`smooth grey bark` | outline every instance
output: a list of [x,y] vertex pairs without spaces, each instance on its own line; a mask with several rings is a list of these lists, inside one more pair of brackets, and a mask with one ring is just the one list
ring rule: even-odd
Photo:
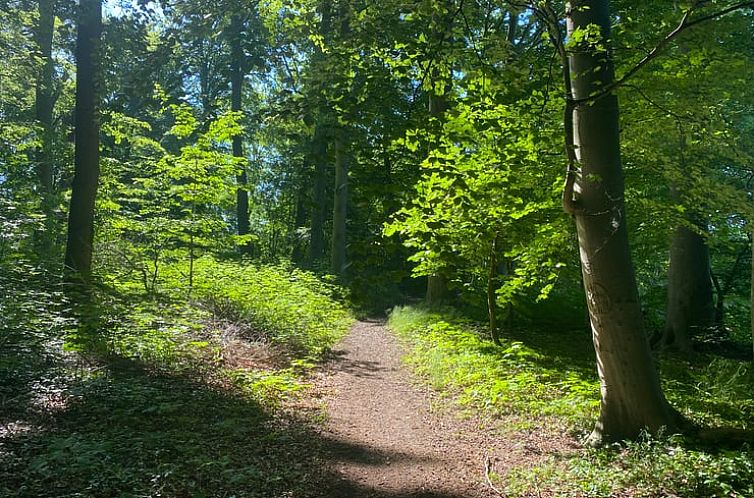
[[516,39],[517,33],[518,23],[520,12],[519,7],[511,6],[508,11],[508,24],[506,36],[506,39],[510,45],[513,45]]
[[54,62],[52,56],[52,51],[56,2],[52,0],[40,0],[38,4],[39,19],[34,35],[38,50],[41,63],[37,78],[35,92],[35,116],[37,123],[41,129],[41,143],[36,153],[36,170],[40,191],[42,213],[45,217],[44,228],[37,236],[41,254],[48,255],[51,251],[53,246],[55,230],[54,210],[55,206],[54,177],[54,108],[56,100],[54,85]]
[[99,50],[102,28],[102,13],[101,0],[81,0],[79,7],[79,18],[76,48],[76,61],[77,75],[76,79],[75,128],[75,167],[70,204],[65,261],[66,278],[70,283],[89,284],[91,279],[94,231],[94,211],[100,170],[99,165],[99,113],[98,108]]
[[[231,22],[231,110],[239,113],[242,109],[242,101],[244,77],[243,70],[244,55],[242,46],[243,22],[240,16],[236,14]],[[237,234],[243,236],[250,234],[250,223],[247,166],[243,160],[243,164],[237,176],[236,202],[237,220]],[[233,137],[232,146],[233,156],[242,161],[244,157],[243,136],[237,135]],[[241,243],[240,250],[242,254],[249,255],[253,253],[253,245],[249,242]]]
[[342,130],[338,130],[334,145],[335,151],[335,185],[333,205],[333,216],[331,262],[331,271],[342,279],[345,275],[347,266],[347,242],[346,238],[347,224],[348,180],[348,160],[346,156],[346,148],[342,134]]
[[575,187],[579,211],[575,214],[584,282],[601,386],[601,409],[599,419],[587,442],[594,445],[638,437],[643,430],[655,433],[664,427],[675,428],[678,421],[676,414],[664,397],[645,333],[629,246],[624,201],[624,183],[620,156],[618,106],[617,98],[612,92],[585,103],[614,81],[614,71],[609,48],[605,46],[610,35],[609,1],[605,0],[577,0],[567,4],[567,26],[569,39],[577,31],[599,28],[603,42],[598,46],[593,43],[581,43],[569,48],[568,57],[573,101],[580,104],[573,106],[573,140],[576,162],[580,168]]
[[[341,124],[334,127],[332,139],[335,157],[335,178],[333,202],[331,261],[331,271],[341,279],[345,278],[348,264],[347,259],[347,214],[349,183],[349,161],[347,141],[348,126]],[[338,37],[342,40],[346,40],[351,33],[350,20],[350,10],[352,6],[347,2],[337,2]],[[344,116],[339,115],[336,122],[348,120]],[[353,98],[353,87],[349,92]]]
[[714,312],[709,249],[702,235],[686,226],[678,226],[674,232],[670,252],[670,264],[668,272],[668,295],[665,330],[663,340],[664,345],[685,353],[690,353],[692,349],[692,338],[699,331],[713,325],[714,319]]

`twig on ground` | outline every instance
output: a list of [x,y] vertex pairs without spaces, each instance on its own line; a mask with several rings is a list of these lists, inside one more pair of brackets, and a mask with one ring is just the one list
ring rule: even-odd
[[488,455],[485,460],[485,475],[486,481],[489,487],[496,493],[501,497],[505,498],[507,495],[497,488],[492,482],[490,477],[492,470],[492,461]]

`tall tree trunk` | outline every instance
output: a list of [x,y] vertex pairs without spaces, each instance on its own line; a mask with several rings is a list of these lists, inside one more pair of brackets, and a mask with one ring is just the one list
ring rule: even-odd
[[[576,185],[581,209],[576,217],[583,276],[601,385],[601,414],[588,442],[594,444],[634,438],[644,430],[656,432],[663,427],[674,427],[677,421],[674,412],[664,397],[645,333],[629,246],[624,203],[624,186],[620,156],[617,97],[611,92],[591,102],[575,106],[573,114],[574,142],[577,162],[581,169]],[[589,41],[568,49],[569,70],[572,80],[572,100],[590,99],[614,81],[614,71],[608,46],[610,21],[608,0],[579,0],[570,2],[567,7],[568,39],[575,39],[574,33],[600,27],[603,46],[595,46],[593,36],[589,36]]]
[[[326,101],[325,89],[328,79],[324,78],[319,82],[318,111],[316,117],[316,124],[312,139],[311,152],[314,169],[310,238],[309,259],[310,265],[315,266],[324,260],[325,254],[325,221],[327,217],[327,182],[329,169],[328,164],[328,142],[332,137],[332,124],[333,120],[330,107]],[[331,42],[333,17],[332,11],[334,7],[332,0],[319,0],[317,8],[321,17],[319,28],[320,33],[326,43]],[[317,50],[312,57],[312,67],[319,69],[324,76],[327,54],[322,50]]]
[[322,261],[325,255],[324,223],[326,215],[327,171],[327,150],[326,135],[323,124],[318,124],[312,140],[312,160],[314,164],[313,199],[311,217],[309,259],[310,265],[314,265],[318,262]]
[[506,39],[511,46],[513,45],[516,39],[517,34],[518,22],[520,14],[519,8],[514,6],[510,6],[508,12],[508,26],[507,28]]
[[[335,157],[335,176],[332,225],[331,271],[341,279],[345,278],[347,265],[347,214],[349,181],[348,170],[349,166],[348,147],[348,126],[341,123],[348,121],[348,117],[339,111],[333,116],[338,124],[333,128],[334,133],[332,137]],[[337,10],[338,31],[336,42],[340,44],[346,43],[351,31],[350,20],[351,3],[347,2],[336,2]],[[349,84],[342,84],[340,98],[347,98],[346,91],[353,99],[355,88],[352,83],[349,90]],[[335,59],[336,64],[341,62]]]
[[[447,83],[443,85],[443,89],[440,93],[436,93],[437,87],[437,83],[440,79],[450,76],[443,75],[436,67],[436,63],[430,75],[430,82],[431,88],[429,92],[428,103],[428,111],[430,119],[430,128],[434,134],[438,134],[442,133],[442,124],[445,112],[449,109],[447,94],[449,87]],[[425,302],[429,307],[442,305],[447,299],[448,292],[447,279],[440,269],[434,273],[428,275]],[[433,38],[438,45],[444,38],[444,33],[438,30],[433,33]]]
[[[242,98],[244,77],[243,70],[244,55],[242,46],[243,22],[240,16],[236,15],[232,18],[231,27],[231,110],[239,113],[242,109]],[[243,138],[240,134],[233,137],[232,146],[233,155],[242,165],[237,176],[236,204],[237,212],[237,232],[239,236],[247,236],[250,232],[249,203],[247,165],[244,159]],[[240,249],[242,254],[250,255],[253,251],[253,245],[248,241],[241,244]]]
[[712,285],[709,250],[703,237],[686,226],[679,226],[674,233],[670,251],[670,265],[668,273],[668,296],[666,322],[663,344],[685,353],[691,353],[692,338],[699,330],[712,326],[714,317]]
[[98,104],[99,50],[102,27],[101,0],[80,0],[76,50],[76,65],[77,69],[75,115],[75,168],[69,212],[67,241],[65,259],[65,268],[68,282],[86,284],[90,283],[93,250],[94,228],[94,211],[99,175],[99,125]]
[[[751,277],[751,294],[750,298],[751,312],[751,320],[752,344],[752,350],[754,354],[754,231],[752,231],[751,238]],[[754,356],[753,359],[754,362]]]
[[[448,292],[447,280],[440,270],[427,276],[427,288],[425,300],[426,304],[430,306],[438,306],[442,304],[446,301]],[[434,120],[442,120],[445,112],[448,106],[445,95],[438,95],[434,93],[434,77],[433,79],[432,90],[429,94],[428,108],[430,117]],[[438,126],[434,133],[440,133],[442,129]]]
[[332,237],[331,270],[334,274],[342,278],[345,274],[347,265],[346,250],[347,211],[348,195],[348,161],[346,155],[345,145],[342,135],[342,130],[338,130],[334,145],[335,149],[335,182]]
[[45,217],[44,228],[37,236],[41,255],[49,255],[52,249],[56,229],[54,217],[55,198],[54,193],[54,158],[53,153],[54,127],[53,120],[55,100],[54,81],[54,62],[52,56],[52,49],[54,29],[55,9],[56,5],[55,0],[40,0],[38,5],[39,19],[37,27],[34,34],[41,61],[41,65],[36,82],[35,103],[35,115],[37,123],[41,129],[41,144],[36,153],[36,171],[40,189],[42,213]]

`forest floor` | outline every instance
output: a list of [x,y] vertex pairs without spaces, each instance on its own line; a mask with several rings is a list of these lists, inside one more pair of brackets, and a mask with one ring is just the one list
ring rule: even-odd
[[332,359],[319,371],[312,391],[325,405],[329,417],[323,428],[324,460],[329,466],[330,483],[323,488],[322,497],[385,497],[418,497],[455,498],[500,496],[487,480],[489,475],[504,475],[509,468],[534,465],[555,452],[573,451],[572,441],[553,439],[537,432],[505,436],[495,424],[473,417],[462,417],[417,380],[400,361],[404,351],[390,330],[382,322],[358,322],[345,339],[334,348]]

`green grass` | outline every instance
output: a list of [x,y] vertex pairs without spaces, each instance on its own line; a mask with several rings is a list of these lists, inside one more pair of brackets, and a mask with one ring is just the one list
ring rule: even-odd
[[[111,496],[264,497],[313,496],[312,482],[321,478],[320,448],[323,443],[315,428],[317,412],[294,413],[290,408],[306,388],[308,371],[352,325],[350,313],[338,300],[339,289],[313,275],[283,266],[268,267],[216,262],[208,258],[197,261],[194,290],[189,294],[176,280],[185,281],[185,268],[166,268],[162,291],[156,295],[140,295],[127,281],[99,292],[98,328],[81,336],[61,312],[61,296],[27,289],[43,287],[45,278],[33,283],[23,278],[4,286],[14,291],[0,301],[4,314],[0,368],[0,496],[16,497]],[[251,360],[241,366],[227,362],[228,348],[240,345]],[[263,353],[273,359],[257,362],[256,356]],[[61,346],[63,337],[68,338],[67,353]],[[86,343],[96,333],[95,348]]]
[[444,313],[432,312],[420,308],[404,307],[394,309],[389,318],[389,325],[400,337],[412,346],[408,361],[435,389],[453,396],[460,405],[484,412],[493,416],[518,416],[522,421],[514,427],[519,428],[537,421],[566,422],[571,426],[583,427],[597,415],[599,386],[588,349],[578,350],[574,345],[588,345],[582,333],[570,338],[566,342],[545,334],[532,335],[526,338],[503,337],[499,348],[486,338],[482,327],[449,311]]
[[[505,437],[515,437],[515,430],[566,431],[578,438],[588,433],[598,414],[599,386],[589,334],[583,331],[521,331],[505,334],[502,347],[496,347],[487,339],[482,327],[450,310],[440,312],[411,307],[398,307],[391,313],[389,324],[409,347],[408,363],[434,388],[461,406],[499,420],[507,428]],[[549,456],[534,468],[520,467],[505,476],[499,483],[512,496],[540,491],[559,496],[641,496],[754,497],[754,452],[748,447],[733,449],[714,448],[674,435],[641,438],[638,442],[598,449],[584,449],[574,454]],[[672,357],[663,358],[660,364],[666,396],[691,420],[708,425],[751,429],[754,422],[754,380],[751,364],[708,356],[698,356],[691,362]]]

